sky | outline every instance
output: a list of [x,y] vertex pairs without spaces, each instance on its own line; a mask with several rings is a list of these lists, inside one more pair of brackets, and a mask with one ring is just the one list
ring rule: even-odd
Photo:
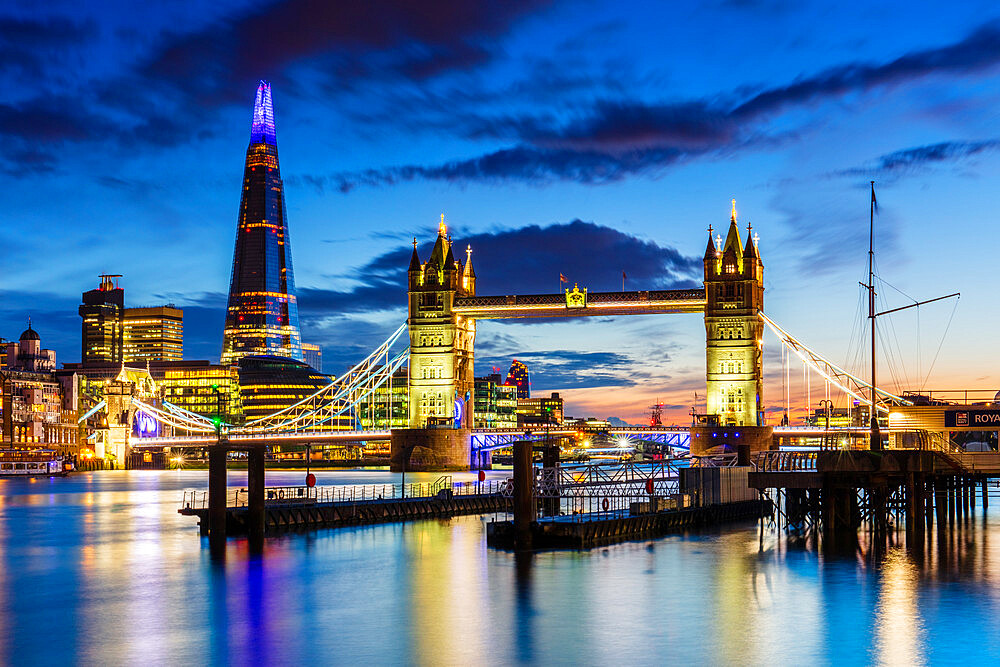
[[[995,185],[1000,175],[1000,9],[993,3],[838,3],[738,0],[681,3],[519,0],[379,0],[358,4],[310,0],[135,3],[7,0],[0,8],[0,170],[6,182],[0,225],[0,336],[16,340],[28,318],[61,363],[80,360],[79,298],[104,273],[121,273],[128,306],[174,303],[185,310],[185,358],[218,360],[251,110],[258,79],[271,81],[303,339],[323,346],[325,372],[340,373],[373,349],[405,318],[405,270],[413,237],[426,257],[442,212],[458,247],[471,244],[480,295],[554,292],[560,273],[593,291],[620,290],[623,270],[630,290],[698,286],[708,225],[725,230],[734,197],[742,230],[752,222],[765,266],[765,311],[806,345],[858,374],[866,374],[862,289],[866,277],[871,179],[877,187],[876,248],[879,304],[887,309],[954,292],[962,295],[884,318],[879,372],[889,390],[1000,389],[992,350],[1000,319],[993,261],[1000,244]],[[477,375],[519,359],[529,363],[535,393],[561,392],[570,415],[643,420],[653,402],[664,402],[666,420],[682,424],[705,384],[704,321],[691,314],[545,321],[481,322],[476,347]],[[771,413],[785,410],[781,353],[774,338],[765,338],[765,404]],[[788,372],[793,412],[823,399],[822,379],[810,376],[808,393],[799,365]]]

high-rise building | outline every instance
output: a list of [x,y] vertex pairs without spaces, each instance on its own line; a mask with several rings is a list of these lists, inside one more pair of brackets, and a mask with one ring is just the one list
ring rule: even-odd
[[505,385],[517,386],[517,399],[523,399],[530,398],[530,379],[527,366],[516,359],[512,361]]
[[123,322],[124,334],[124,359],[125,363],[153,361],[178,361],[182,360],[183,332],[183,311],[171,305],[141,308],[125,308]]
[[81,348],[81,361],[84,365],[106,363],[119,363],[123,360],[124,342],[124,291],[119,285],[117,280],[121,275],[100,275],[101,280],[98,288],[83,293],[78,312],[82,319]]
[[301,347],[303,354],[303,360],[311,367],[318,371],[322,372],[322,350],[318,345],[302,343]]
[[260,81],[253,109],[250,142],[246,154],[245,167],[221,360],[222,364],[231,364],[248,355],[269,355],[287,357],[299,361],[303,360],[282,180],[280,176],[270,83]]

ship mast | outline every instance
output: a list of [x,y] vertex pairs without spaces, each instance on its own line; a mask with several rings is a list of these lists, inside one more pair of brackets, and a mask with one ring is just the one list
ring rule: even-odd
[[870,447],[871,451],[882,451],[883,447],[878,423],[877,410],[878,397],[876,387],[876,325],[877,317],[938,301],[954,297],[960,297],[960,293],[954,293],[922,301],[880,312],[875,311],[875,296],[873,272],[874,220],[874,212],[877,207],[877,203],[874,188],[874,181],[870,181],[871,189],[869,264],[869,283],[861,285],[869,291],[869,317],[871,325],[871,386],[870,393],[871,403],[870,414],[871,422]]
[[871,183],[870,230],[869,261],[869,279],[867,287],[869,296],[869,313],[871,336],[871,387],[870,426],[871,430],[870,441],[870,451],[882,451],[882,443],[877,419],[876,366],[876,328],[875,295],[873,277],[874,212],[876,205],[876,200],[874,188],[874,179]]

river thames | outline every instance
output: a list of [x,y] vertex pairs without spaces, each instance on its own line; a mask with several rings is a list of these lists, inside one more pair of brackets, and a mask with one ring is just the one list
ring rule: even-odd
[[[0,664],[293,664],[311,661],[338,664],[669,664],[890,664],[995,663],[1000,661],[1000,506],[985,515],[980,507],[961,530],[947,531],[918,558],[897,547],[875,562],[863,552],[824,556],[813,543],[749,523],[583,551],[542,552],[524,556],[486,548],[485,517],[473,516],[291,534],[267,540],[263,556],[250,556],[245,540],[230,539],[224,562],[213,561],[194,519],[176,514],[183,490],[206,489],[206,471],[109,471],[52,479],[0,481]],[[318,472],[319,484],[399,483],[399,476],[384,471]],[[301,472],[268,472],[268,485],[301,483]],[[436,475],[407,474],[407,481],[433,481]],[[230,485],[242,486],[246,475],[231,471]]]

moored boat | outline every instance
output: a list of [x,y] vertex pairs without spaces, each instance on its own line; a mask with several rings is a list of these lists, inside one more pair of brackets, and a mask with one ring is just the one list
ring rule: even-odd
[[52,450],[17,450],[5,449],[0,451],[0,477],[62,476],[72,471],[74,467],[72,462],[58,455]]

